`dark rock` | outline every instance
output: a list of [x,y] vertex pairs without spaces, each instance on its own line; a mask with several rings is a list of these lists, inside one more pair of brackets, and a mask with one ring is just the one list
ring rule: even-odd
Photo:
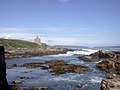
[[17,67],[18,65],[17,64],[13,64],[12,67]]
[[49,60],[51,61],[47,61],[44,63],[48,64],[49,68],[52,68],[54,66],[62,65],[60,66],[65,65],[65,61],[61,60]]
[[21,76],[20,79],[29,79],[29,77],[23,76]]
[[79,88],[83,88],[84,85],[82,84],[77,84],[78,89]]
[[107,72],[107,71],[112,69],[115,70],[116,66],[115,68],[115,64],[112,60],[108,59],[106,59],[102,61],[96,65],[99,69]]
[[99,60],[101,59],[97,58],[94,57],[88,58],[85,56],[81,56],[77,58],[79,58],[79,59],[84,61],[85,62],[90,62],[101,61]]
[[120,71],[120,65],[119,61],[118,61],[114,59],[104,59],[104,60],[97,64],[96,65],[99,69],[105,71],[109,73],[119,73]]
[[88,67],[75,65],[73,64],[67,64],[62,60],[53,60],[45,62],[48,64],[49,68],[53,69],[52,70],[51,72],[52,72],[56,75],[68,73],[72,72],[79,73],[86,71],[90,70],[89,69]]
[[22,81],[20,80],[16,80],[12,81],[12,84],[22,84]]
[[8,90],[9,88],[9,87],[6,76],[6,67],[5,58],[5,54],[4,47],[2,46],[0,46],[0,90]]
[[20,65],[20,67],[33,68],[41,67],[44,63],[38,62],[40,63],[26,63],[22,65]]
[[[20,67],[35,68],[41,67],[40,68],[45,70],[49,69],[53,69],[50,71],[52,72],[56,75],[68,73],[73,72],[77,73],[81,73],[85,71],[88,71],[90,69],[88,67],[75,65],[73,64],[66,64],[64,60],[49,60],[51,61],[47,61],[43,63],[40,62],[36,63],[26,63],[22,65],[20,65]],[[46,63],[46,67],[45,65]]]
[[108,74],[106,77],[106,79],[103,79],[101,82],[101,89],[104,90],[120,90],[120,74],[119,76],[120,70],[120,53],[118,52],[119,53],[115,52],[110,52],[106,51],[108,52],[105,51],[103,55],[103,52],[100,57],[102,58],[102,61],[99,63],[95,65],[99,68],[99,69],[107,72]]
[[33,88],[35,87],[31,88],[23,88],[14,86],[13,88],[12,86],[12,90],[47,90],[49,88],[43,87],[37,87]]
[[99,50],[99,51],[93,54],[91,54],[92,57],[102,59],[110,58],[111,56],[109,55],[111,54],[106,51]]
[[55,54],[66,53],[69,49],[64,48],[60,47],[56,47],[48,46],[47,47],[46,49],[40,48],[36,49],[32,48],[34,49],[30,48],[6,48],[6,52],[5,55],[6,59],[15,58],[31,57],[36,56],[52,55]]
[[94,53],[88,56],[92,58],[87,58],[86,56],[82,56],[78,57],[79,59],[84,61],[87,62],[92,62],[99,61],[103,59],[120,59],[120,53],[113,52],[100,50],[99,51]]

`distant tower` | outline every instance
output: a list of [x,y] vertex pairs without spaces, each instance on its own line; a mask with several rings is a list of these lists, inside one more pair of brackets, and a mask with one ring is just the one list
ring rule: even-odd
[[34,42],[40,45],[41,45],[41,41],[39,37],[37,35],[36,38],[35,37]]

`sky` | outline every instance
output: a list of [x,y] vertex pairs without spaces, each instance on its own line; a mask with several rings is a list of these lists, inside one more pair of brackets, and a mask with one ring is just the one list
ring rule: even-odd
[[50,45],[66,45],[87,46],[113,46],[111,45],[119,46],[120,44],[120,0],[0,0],[0,38],[23,39],[21,40],[24,40],[33,41],[37,34],[42,40],[42,42],[46,43]]

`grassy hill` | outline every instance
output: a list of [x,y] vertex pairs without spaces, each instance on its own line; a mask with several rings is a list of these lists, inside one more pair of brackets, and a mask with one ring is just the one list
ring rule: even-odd
[[15,48],[30,48],[28,49],[39,48],[40,46],[38,44],[31,42],[21,40],[9,39],[4,39],[0,38],[0,45],[4,46],[6,48],[10,47]]

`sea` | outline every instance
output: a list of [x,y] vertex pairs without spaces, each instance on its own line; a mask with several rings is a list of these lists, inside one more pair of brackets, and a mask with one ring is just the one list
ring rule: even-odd
[[[99,47],[90,47],[72,46],[65,46],[65,47],[70,49],[74,49],[74,51],[69,51],[65,54],[49,55],[45,56],[41,56],[25,58],[19,58],[6,60],[7,68],[7,79],[9,84],[10,84],[15,80],[21,80],[22,82],[22,84],[19,84],[16,86],[25,88],[38,87],[48,87],[48,90],[100,90],[100,84],[102,79],[106,77],[106,73],[102,71],[99,70],[95,65],[101,61],[93,62],[84,62],[84,61],[77,58],[79,56],[85,55],[89,55],[100,50],[117,51],[119,52],[120,50],[120,46]],[[13,64],[17,64],[20,65],[25,63],[36,62],[43,62],[47,61],[54,60],[54,59],[63,60],[67,63],[70,64],[72,64],[84,66],[87,66],[91,69],[87,72],[84,72],[80,74],[76,73],[69,73],[58,75],[52,75],[54,74],[49,72],[52,70],[41,70],[41,68],[28,68],[30,69],[23,67],[12,67]],[[20,79],[20,77],[30,77],[27,79]],[[82,85],[82,88],[81,88],[77,86]]]

